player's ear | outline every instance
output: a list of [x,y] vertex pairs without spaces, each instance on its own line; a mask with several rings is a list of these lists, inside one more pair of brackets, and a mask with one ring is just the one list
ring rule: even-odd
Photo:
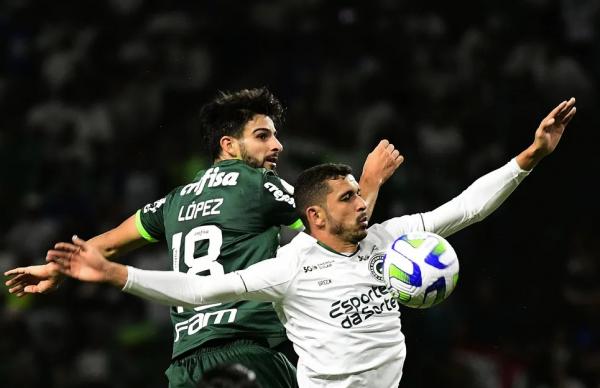
[[313,227],[313,226],[319,229],[324,228],[326,219],[324,209],[318,205],[314,205],[306,208],[306,216],[310,226]]
[[239,158],[240,154],[239,149],[239,144],[238,140],[234,137],[230,136],[223,136],[220,140],[221,151],[225,157],[230,158]]

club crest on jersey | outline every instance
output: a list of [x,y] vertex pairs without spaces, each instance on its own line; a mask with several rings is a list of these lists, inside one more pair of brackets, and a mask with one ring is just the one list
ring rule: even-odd
[[379,281],[383,282],[383,265],[385,254],[384,252],[377,252],[372,256],[371,256],[368,263],[369,269],[372,275]]

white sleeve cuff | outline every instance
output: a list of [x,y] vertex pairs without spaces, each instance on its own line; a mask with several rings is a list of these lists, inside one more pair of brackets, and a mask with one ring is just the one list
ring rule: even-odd
[[533,169],[531,170],[525,170],[520,167],[516,160],[516,157],[513,157],[508,163],[512,170],[519,174],[519,175],[524,174],[525,176],[529,174]]

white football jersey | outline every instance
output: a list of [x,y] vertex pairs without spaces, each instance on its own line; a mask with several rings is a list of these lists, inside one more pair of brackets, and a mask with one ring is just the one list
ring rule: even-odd
[[[276,301],[276,308],[299,357],[299,368],[304,370],[308,378],[317,380],[358,374],[377,368],[394,360],[403,361],[405,354],[404,336],[401,331],[399,305],[383,282],[383,263],[384,249],[402,233],[415,230],[423,230],[421,215],[414,215],[395,220],[394,230],[388,231],[385,224],[371,226],[367,235],[355,253],[346,255],[335,252],[319,244],[317,240],[305,233],[300,233],[287,245],[279,249],[277,257],[263,262],[238,272],[246,287],[245,297]],[[401,365],[390,376],[389,385],[379,379],[366,386],[380,387],[397,386],[401,375]]]

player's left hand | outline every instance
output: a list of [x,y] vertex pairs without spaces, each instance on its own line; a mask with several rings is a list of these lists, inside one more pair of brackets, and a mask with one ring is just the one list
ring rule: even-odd
[[403,162],[404,158],[396,148],[387,139],[383,139],[367,157],[364,164],[361,179],[361,186],[364,181],[376,182],[380,186],[391,177],[396,170]]
[[568,101],[564,101],[554,108],[541,122],[535,133],[535,136],[533,146],[539,152],[540,156],[545,156],[553,152],[560,141],[566,127],[574,116],[576,112],[575,104],[576,100],[572,97]]

